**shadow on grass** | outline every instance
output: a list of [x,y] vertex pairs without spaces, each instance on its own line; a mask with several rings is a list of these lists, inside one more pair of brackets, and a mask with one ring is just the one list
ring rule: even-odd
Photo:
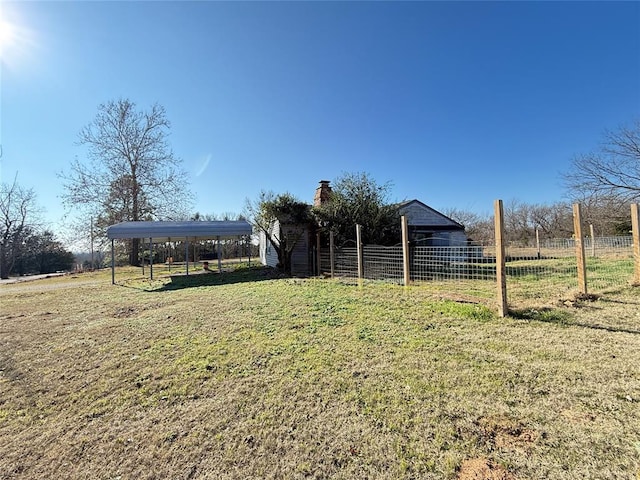
[[231,271],[219,273],[218,272],[204,273],[200,273],[189,275],[175,275],[170,277],[172,281],[153,291],[160,291],[175,290],[206,286],[212,286],[241,283],[247,283],[282,278],[282,275],[276,270],[270,267],[255,267],[241,268]]
[[522,320],[537,321],[555,324],[565,326],[573,326],[606,331],[614,333],[621,333],[640,334],[640,330],[585,323],[575,321],[571,312],[545,307],[538,309],[522,309],[510,310],[509,314],[513,318]]
[[159,292],[171,290],[176,290],[206,286],[211,286],[240,283],[248,283],[272,279],[283,278],[282,274],[270,267],[260,266],[242,266],[219,273],[215,271],[210,272],[196,271],[188,275],[184,274],[162,275],[154,279],[137,277],[124,280],[115,283],[116,286],[147,292]]

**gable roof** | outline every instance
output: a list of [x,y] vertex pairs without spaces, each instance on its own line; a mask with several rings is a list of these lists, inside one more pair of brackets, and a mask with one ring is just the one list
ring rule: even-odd
[[151,238],[157,242],[167,241],[194,240],[202,240],[219,238],[234,238],[239,236],[252,234],[252,226],[246,221],[148,221],[124,222],[109,226],[106,231],[108,239]]
[[400,213],[406,215],[409,226],[417,226],[432,227],[441,229],[445,227],[457,230],[464,230],[464,226],[447,216],[416,199],[400,203],[398,206]]

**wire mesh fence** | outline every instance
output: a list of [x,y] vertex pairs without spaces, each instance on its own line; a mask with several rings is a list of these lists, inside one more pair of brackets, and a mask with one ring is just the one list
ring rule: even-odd
[[[507,294],[509,305],[514,308],[553,303],[573,297],[578,293],[578,266],[575,239],[551,239],[532,246],[515,245],[506,247],[506,264]],[[412,245],[409,251],[409,270],[411,282],[434,290],[453,298],[473,299],[487,302],[494,298],[496,290],[496,248],[492,245],[474,245],[441,247]],[[592,293],[599,293],[609,289],[627,286],[632,282],[634,273],[633,245],[632,236],[584,238],[588,289]],[[384,281],[402,284],[404,280],[403,250],[401,246],[386,247],[366,245],[362,250],[363,279]],[[321,269],[324,274],[331,274],[346,279],[358,279],[358,250],[354,247],[335,248],[333,257],[329,251],[321,251]]]
[[[543,300],[556,300],[569,297],[578,291],[578,268],[576,244],[575,239],[553,239],[542,243],[539,247],[507,247],[507,285],[510,304],[519,304]],[[632,236],[618,236],[614,237],[586,237],[584,240],[587,287],[590,293],[601,293],[607,290],[627,286],[632,282],[634,273],[633,246]]]

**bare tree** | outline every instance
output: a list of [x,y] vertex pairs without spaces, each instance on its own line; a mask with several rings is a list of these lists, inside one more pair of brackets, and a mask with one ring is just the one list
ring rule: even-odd
[[36,204],[36,193],[31,189],[26,189],[17,184],[17,174],[12,184],[0,184],[0,278],[7,278],[20,251],[26,231],[36,227],[40,212]]
[[573,233],[573,214],[571,205],[563,202],[560,202],[549,205],[543,204],[532,205],[529,210],[530,214],[530,220],[534,228],[538,230],[540,237],[549,239],[552,238],[569,238]]
[[631,227],[631,217],[629,213],[629,201],[616,196],[590,195],[586,195],[580,199],[575,197],[574,200],[582,205],[582,212],[584,221],[589,224],[593,225],[598,235],[625,235],[630,233]]
[[[531,245],[535,240],[535,233],[537,229],[542,238],[569,238],[573,233],[573,216],[571,204],[561,202],[550,204],[528,204],[515,200],[510,200],[505,206],[505,230],[507,241],[522,245]],[[442,211],[448,216],[465,226],[465,231],[470,239],[483,243],[490,243],[494,241],[494,220],[492,215],[486,214],[481,215],[473,212],[451,208]]]
[[638,201],[640,197],[640,119],[636,119],[630,126],[624,126],[615,131],[605,131],[604,140],[601,147],[597,151],[575,156],[572,160],[570,170],[563,175],[567,188],[572,199],[584,200],[585,197],[601,198],[626,203]]
[[447,216],[465,227],[465,232],[468,238],[473,241],[482,244],[491,244],[494,240],[494,227],[493,218],[487,214],[479,214],[475,212],[460,209],[453,207],[444,209],[443,213]]
[[[187,187],[186,176],[180,169],[181,161],[175,157],[168,144],[170,124],[162,106],[155,104],[147,111],[137,110],[134,103],[126,99],[100,104],[96,118],[81,130],[78,144],[88,146],[88,157],[86,162],[74,159],[69,172],[59,174],[64,182],[65,191],[63,201],[67,207],[76,209],[80,206],[85,217],[93,216],[98,231],[111,224],[124,221],[161,220],[186,217],[192,197]],[[129,252],[129,262],[135,265],[139,263],[139,240],[132,240]]]

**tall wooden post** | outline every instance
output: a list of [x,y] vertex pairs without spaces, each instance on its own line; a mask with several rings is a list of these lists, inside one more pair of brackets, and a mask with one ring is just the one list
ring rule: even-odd
[[632,225],[633,245],[634,267],[634,285],[640,285],[640,219],[639,208],[637,203],[633,203],[631,206],[631,219]]
[[330,231],[329,243],[330,253],[330,267],[331,277],[334,278],[335,270],[335,255],[334,232]]
[[185,261],[186,271],[186,275],[189,275],[189,241],[187,236],[185,239]]
[[504,240],[504,225],[503,204],[502,200],[495,200],[494,205],[495,242],[496,254],[496,270],[497,292],[498,313],[500,317],[505,317],[508,313],[507,291],[506,278],[506,264]]
[[582,229],[582,224],[581,205],[577,203],[573,205],[574,231],[577,263],[578,285],[580,293],[587,295],[586,257]]
[[407,218],[404,214],[401,217],[402,245],[403,251],[403,271],[404,285],[408,286],[410,282],[410,262],[409,247],[408,224]]
[[590,228],[591,246],[591,255],[594,259],[596,256],[596,250],[595,241],[594,228],[592,223],[590,223],[589,228]]
[[321,236],[320,232],[317,232],[316,237],[316,241],[317,249],[316,247],[317,259],[317,274],[318,276],[322,275],[321,260]]
[[361,236],[361,225],[357,224],[356,227],[356,232],[357,254],[358,276],[358,280],[362,280],[364,276],[364,267],[363,248]]
[[539,238],[539,228],[536,228],[535,232],[536,240],[537,255],[537,259],[541,259],[540,236]]

